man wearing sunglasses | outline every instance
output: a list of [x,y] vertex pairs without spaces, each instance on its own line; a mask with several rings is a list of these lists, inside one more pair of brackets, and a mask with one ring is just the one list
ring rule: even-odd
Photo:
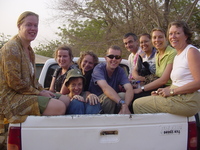
[[[99,96],[103,111],[106,114],[112,114],[116,113],[123,114],[130,114],[130,111],[128,106],[130,105],[133,98],[133,89],[124,70],[119,65],[122,59],[121,57],[122,51],[120,47],[116,46],[111,46],[107,51],[106,58],[105,56],[106,62],[107,63],[101,63],[96,66],[93,71],[92,76],[90,83],[89,91]],[[120,92],[119,87],[119,85],[123,86],[125,90],[125,92]]]

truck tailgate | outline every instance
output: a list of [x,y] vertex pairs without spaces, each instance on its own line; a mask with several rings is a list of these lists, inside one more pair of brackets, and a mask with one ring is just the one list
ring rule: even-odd
[[187,117],[178,116],[169,114],[160,114],[149,114],[117,115],[83,115],[53,116],[49,117],[45,116],[29,116],[26,121],[21,125],[22,139],[22,150],[63,150],[67,149],[72,150],[137,150],[187,150],[188,124]]

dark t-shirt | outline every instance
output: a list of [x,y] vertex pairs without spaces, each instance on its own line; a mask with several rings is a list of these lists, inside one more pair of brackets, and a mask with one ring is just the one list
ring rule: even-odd
[[62,86],[66,78],[67,74],[70,69],[74,69],[77,68],[77,65],[73,64],[74,65],[71,65],[67,71],[62,75],[61,76],[61,72],[62,68],[60,67],[58,67],[55,71],[53,75],[54,78],[55,76],[55,81],[54,88],[56,92],[60,92]]
[[96,94],[98,96],[102,94],[103,92],[101,88],[97,85],[97,81],[100,80],[106,80],[109,85],[118,93],[119,91],[119,85],[123,85],[127,83],[130,83],[127,76],[125,72],[122,68],[118,66],[113,73],[111,77],[111,78],[108,76],[106,68],[106,63],[100,63],[95,67],[93,71],[91,80],[90,84],[89,89],[90,92]]
[[85,73],[84,78],[85,76],[86,81],[84,87],[84,91],[88,91],[90,82],[92,75],[93,69]]

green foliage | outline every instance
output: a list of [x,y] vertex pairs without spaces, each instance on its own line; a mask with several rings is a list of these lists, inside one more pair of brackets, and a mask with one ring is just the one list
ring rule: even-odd
[[36,54],[41,55],[48,57],[53,57],[54,52],[55,50],[58,46],[59,45],[62,43],[57,40],[55,41],[51,40],[53,41],[51,41],[47,44],[39,44],[39,46],[34,48]]
[[[56,34],[61,38],[61,42],[66,41],[66,43],[72,46],[74,56],[79,56],[79,51],[91,50],[95,52],[98,56],[104,56],[106,49],[112,45],[118,45],[124,49],[123,53],[125,59],[126,57],[130,54],[125,49],[122,40],[122,38],[125,33],[132,32],[138,35],[145,32],[150,33],[154,27],[160,27],[166,29],[169,22],[177,20],[185,20],[189,25],[195,34],[194,40],[194,44],[200,46],[199,40],[200,30],[200,5],[199,0],[131,0],[81,0],[59,0],[54,2],[60,16],[56,16],[60,19],[67,20],[68,26],[66,25],[59,27],[59,33]],[[43,45],[39,47],[40,51],[48,51],[52,50],[54,44],[52,40],[47,46]]]
[[102,49],[98,49],[104,44],[104,41],[101,39],[104,39],[106,25],[104,21],[100,20],[94,20],[96,19],[90,20],[89,19],[84,21],[80,21],[74,20],[76,21],[71,21],[70,27],[67,29],[64,25],[63,27],[59,27],[60,33],[58,33],[58,35],[67,39],[68,44],[70,44],[73,48],[73,52],[74,56],[79,56],[80,51],[92,50],[96,53],[99,54],[103,53]]

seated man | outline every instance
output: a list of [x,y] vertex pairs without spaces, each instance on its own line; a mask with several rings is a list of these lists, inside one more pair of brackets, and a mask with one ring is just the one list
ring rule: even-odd
[[[116,113],[123,114],[130,114],[129,106],[133,98],[133,90],[132,85],[131,85],[125,72],[119,65],[122,59],[121,57],[122,51],[120,47],[116,46],[112,46],[107,50],[107,54],[105,58],[106,59],[106,63],[101,63],[96,66],[93,71],[89,89],[90,92],[95,94],[99,96],[103,111],[106,114],[112,114]],[[126,92],[124,93],[118,93],[119,91],[119,85],[123,86]]]

